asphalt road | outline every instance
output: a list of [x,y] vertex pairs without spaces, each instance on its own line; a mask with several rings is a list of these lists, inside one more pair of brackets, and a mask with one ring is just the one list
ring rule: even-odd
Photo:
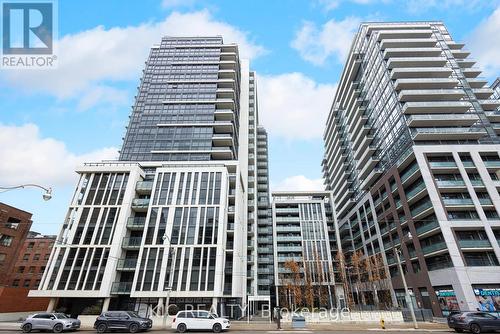
[[[273,334],[329,334],[333,333],[338,334],[352,334],[363,333],[372,334],[403,333],[428,334],[433,332],[444,333],[450,333],[454,331],[447,331],[439,330],[441,331],[431,330],[410,330],[406,329],[396,330],[346,330],[333,331],[313,330],[306,330],[273,330],[259,331],[260,333]],[[247,330],[245,331],[232,330],[223,333],[232,334],[246,334],[258,332],[256,331]],[[88,334],[96,334],[96,331],[86,330],[81,330],[69,333]],[[0,330],[0,334],[5,334],[22,333],[19,329],[19,331],[12,330],[4,331]],[[175,333],[175,330],[168,330],[164,331],[153,331],[145,332],[152,334],[160,332],[161,333]],[[209,332],[196,332],[192,331],[189,333],[211,333]],[[31,333],[39,333],[41,332],[34,331]]]

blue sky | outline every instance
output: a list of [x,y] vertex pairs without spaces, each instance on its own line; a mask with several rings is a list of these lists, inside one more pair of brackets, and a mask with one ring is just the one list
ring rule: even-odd
[[498,75],[500,67],[500,46],[497,39],[500,34],[500,9],[498,1],[464,0],[356,0],[206,1],[202,0],[82,1],[59,0],[58,4],[59,66],[57,70],[31,71],[0,70],[0,186],[34,182],[54,187],[54,199],[43,203],[40,190],[29,189],[0,193],[0,200],[33,213],[33,229],[43,233],[57,233],[64,218],[76,180],[75,166],[83,162],[115,157],[120,146],[148,48],[164,35],[192,35],[221,34],[227,42],[239,42],[241,54],[251,59],[251,69],[257,70],[261,121],[268,129],[270,137],[270,175],[272,189],[316,189],[321,187],[321,168],[323,123],[328,111],[350,42],[361,21],[443,20],[456,41],[464,41],[490,82]]

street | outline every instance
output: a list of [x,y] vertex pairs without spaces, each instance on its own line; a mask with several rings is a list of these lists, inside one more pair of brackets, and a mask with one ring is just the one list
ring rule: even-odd
[[[320,334],[325,334],[329,333],[342,334],[365,333],[374,334],[380,334],[389,332],[400,333],[411,332],[416,334],[423,333],[437,332],[444,333],[449,333],[453,332],[452,330],[440,329],[431,329],[433,330],[425,329],[421,330],[405,329],[402,328],[398,329],[393,329],[381,330],[376,328],[359,330],[353,328],[352,330],[329,330],[331,331],[323,330],[298,329],[296,330],[262,330],[257,332],[271,334],[292,334],[296,333],[305,334],[311,333]],[[246,334],[249,332],[256,332],[250,328],[246,330],[232,330],[223,333],[236,334]],[[96,331],[92,330],[81,330],[71,333],[88,334],[96,334]],[[19,331],[13,330],[0,330],[0,334],[22,333],[20,329]],[[175,331],[170,329],[164,331],[157,330],[149,331],[149,333],[165,332],[170,333],[175,333]],[[190,331],[192,332],[203,333],[199,331]],[[38,333],[40,332],[34,331],[32,333]]]

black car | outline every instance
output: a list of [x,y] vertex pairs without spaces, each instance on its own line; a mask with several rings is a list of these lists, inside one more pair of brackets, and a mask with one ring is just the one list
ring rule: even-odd
[[103,333],[109,330],[116,330],[127,331],[131,333],[135,333],[141,331],[146,331],[152,327],[152,319],[140,317],[137,313],[130,311],[108,311],[102,313],[98,318],[97,316],[94,326],[98,333]]
[[492,314],[485,312],[459,312],[461,313],[452,314],[448,317],[447,321],[449,327],[460,333],[466,330],[470,331],[474,334],[478,334],[484,332],[492,332],[500,329],[500,319]]

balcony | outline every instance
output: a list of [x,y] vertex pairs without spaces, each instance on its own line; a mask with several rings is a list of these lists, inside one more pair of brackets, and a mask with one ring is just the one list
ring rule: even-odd
[[150,194],[152,190],[153,186],[153,181],[138,181],[136,184],[136,192],[140,194]]
[[498,160],[493,160],[489,161],[484,161],[484,164],[486,168],[500,168],[500,160],[496,161]]
[[398,97],[401,102],[417,102],[440,101],[457,101],[461,99],[466,93],[461,89],[419,89],[417,90],[404,90],[400,91]]
[[428,254],[444,250],[448,249],[447,248],[446,243],[443,241],[439,242],[438,242],[431,245],[425,246],[422,247],[422,251],[425,255],[429,255]]
[[492,247],[491,243],[487,240],[481,239],[483,240],[459,240],[458,243],[461,248],[467,248],[471,249],[481,248],[479,249],[486,248],[490,248]]
[[130,250],[137,249],[139,249],[141,245],[142,241],[142,237],[131,237],[127,238],[124,238],[122,241],[122,248]]
[[429,164],[432,169],[449,170],[453,170],[457,168],[456,162],[454,161],[430,161]]
[[417,48],[410,47],[406,48],[386,48],[384,52],[384,58],[386,59],[392,57],[411,57],[436,56],[440,56],[443,51],[439,48],[435,47],[421,48]]
[[410,127],[421,127],[444,126],[448,126],[452,125],[461,126],[469,126],[474,124],[479,120],[478,116],[474,114],[463,114],[459,115],[455,114],[437,114],[433,115],[412,115],[407,118],[407,122]]
[[450,89],[455,88],[458,84],[458,80],[453,78],[404,78],[396,80],[395,85],[395,90],[412,89]]
[[400,39],[384,39],[380,44],[382,50],[393,48],[430,48],[436,46],[437,40],[432,38],[410,38],[412,39],[405,38]]
[[396,80],[394,79],[407,78],[448,78],[452,73],[452,69],[444,67],[413,67],[411,68],[394,68],[391,72],[391,79]]
[[130,293],[132,289],[132,282],[113,282],[112,285],[111,290],[111,294],[130,294]]
[[481,138],[486,135],[486,131],[484,129],[462,128],[446,128],[412,128],[411,131],[414,140],[458,140],[463,139],[476,140]]
[[417,195],[423,193],[425,189],[426,191],[426,186],[424,182],[422,182],[420,183],[405,194],[406,195],[407,201],[408,203],[415,199],[417,199],[416,196]]
[[137,263],[137,259],[119,259],[117,263],[117,265],[116,269],[120,271],[135,271],[136,269]]
[[500,105],[500,100],[496,99],[487,99],[485,100],[478,100],[478,101],[481,105],[482,108],[486,111],[493,111],[497,109]]
[[129,230],[136,231],[143,230],[145,225],[146,219],[145,217],[129,217],[127,220],[127,227]]
[[387,30],[380,30],[378,36],[378,41],[382,41],[388,39],[413,39],[430,38],[432,35],[432,30],[428,29],[405,29],[395,30],[389,29]]
[[457,207],[466,206],[474,206],[472,199],[468,198],[444,198],[443,201],[444,205],[447,206],[459,206]]
[[422,215],[422,216],[426,213],[431,211],[433,208],[432,202],[428,201],[419,205],[411,210],[411,214],[415,221],[418,217]]
[[412,167],[404,172],[405,173],[400,174],[401,182],[404,183],[408,180],[409,180],[411,176],[416,174],[418,172],[419,174],[419,167],[417,163],[415,163]]
[[[279,246],[278,244],[277,251],[280,252],[302,252],[302,247],[300,246]],[[268,252],[272,252],[272,248],[262,248],[268,250],[270,251]],[[261,252],[261,248],[259,248],[259,252]]]
[[471,106],[470,102],[462,101],[434,101],[432,102],[406,102],[403,107],[403,113],[412,115],[413,114],[442,114],[451,113],[449,114],[465,113]]
[[464,180],[436,180],[436,183],[439,188],[452,189],[460,189],[465,187],[465,183]]
[[399,58],[390,58],[387,63],[387,67],[390,69],[399,68],[417,68],[424,67],[431,68],[443,66],[445,65],[447,61],[445,57],[401,57]]
[[131,206],[134,211],[139,212],[145,212],[147,211],[149,206],[150,200],[149,198],[137,198],[132,200],[132,204]]
[[226,146],[226,147],[234,145],[233,144],[233,138],[231,134],[225,133],[219,133],[217,134],[213,134],[212,139],[213,146],[219,147],[222,146]]
[[436,229],[440,228],[439,222],[437,221],[430,221],[416,228],[416,232],[418,236],[420,236],[426,233]]

